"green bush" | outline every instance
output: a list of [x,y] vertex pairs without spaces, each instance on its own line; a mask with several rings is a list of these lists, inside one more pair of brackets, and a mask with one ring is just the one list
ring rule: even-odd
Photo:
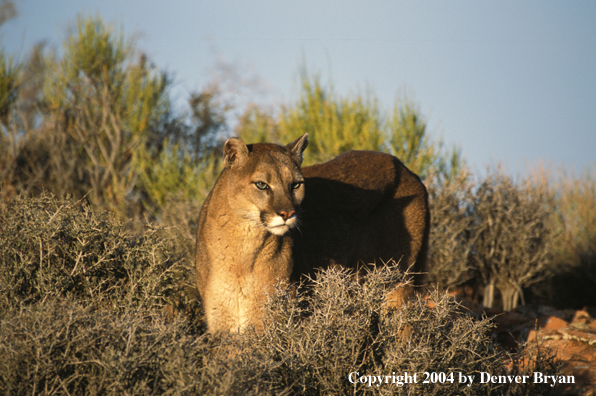
[[[45,190],[61,197],[70,195],[78,199],[85,197],[95,208],[112,212],[122,220],[134,219],[126,224],[129,229],[141,230],[145,218],[159,222],[166,226],[179,225],[183,234],[189,234],[195,221],[168,223],[169,219],[177,220],[180,216],[179,209],[184,210],[195,202],[202,203],[222,167],[217,153],[221,148],[221,133],[225,128],[224,109],[216,106],[217,96],[213,93],[192,94],[189,100],[191,115],[173,114],[169,97],[170,80],[167,75],[150,64],[146,56],[136,50],[134,43],[98,17],[88,18],[80,17],[65,39],[61,56],[45,53],[42,46],[35,47],[29,58],[18,68],[7,54],[0,53],[0,114],[0,198],[9,200],[16,194],[39,197]],[[184,215],[197,217],[195,212]]]
[[[136,54],[132,41],[125,41],[123,36],[97,18],[79,18],[75,31],[69,35],[64,45],[64,56],[60,59],[47,58],[47,72],[51,78],[46,78],[43,92],[48,120],[54,133],[70,137],[65,142],[65,154],[77,159],[71,172],[77,183],[78,194],[89,194],[89,200],[95,205],[108,208],[118,213],[126,212],[126,197],[134,189],[139,174],[143,172],[140,163],[143,158],[152,154],[152,149],[148,144],[163,118],[168,116],[169,99],[166,94],[167,78],[149,65],[144,55]],[[58,191],[61,195],[72,191]],[[137,61],[132,60],[137,55]]]
[[8,123],[16,97],[19,71],[20,65],[16,64],[12,57],[7,57],[4,52],[0,48],[0,126],[5,127]]
[[366,95],[357,94],[340,97],[334,92],[333,87],[326,88],[321,83],[319,78],[310,76],[303,68],[301,75],[301,92],[299,100],[281,109],[277,118],[272,112],[255,107],[250,107],[240,120],[236,132],[242,138],[249,142],[271,142],[286,143],[296,139],[306,132],[310,135],[309,146],[304,155],[304,166],[327,161],[349,150],[368,150],[388,152],[400,158],[409,169],[424,178],[432,172],[444,174],[453,177],[464,164],[457,150],[444,150],[442,141],[431,141],[424,120],[417,107],[407,100],[395,105],[390,113],[380,107],[376,97],[370,92]]
[[[4,115],[0,127],[0,198],[9,199],[16,194],[38,196],[47,190],[61,197],[71,195],[77,199],[85,197],[94,207],[114,213],[122,220],[134,219],[127,226],[132,229],[140,229],[145,218],[169,226],[176,226],[187,241],[194,232],[197,213],[183,213],[202,203],[222,168],[221,151],[223,141],[230,135],[226,124],[230,107],[220,99],[223,94],[214,83],[201,92],[190,94],[188,114],[174,111],[169,97],[170,77],[152,65],[146,56],[136,50],[135,43],[99,17],[80,17],[65,38],[60,55],[43,50],[43,46],[35,47],[28,58],[18,68],[5,53],[0,54],[0,97]],[[389,152],[402,158],[411,169],[423,177],[433,172],[452,174],[463,164],[456,151],[443,150],[441,142],[431,141],[423,118],[415,106],[406,101],[390,111],[383,110],[373,94],[339,96],[303,71],[301,96],[294,104],[272,110],[252,106],[240,119],[236,132],[248,142],[271,141],[285,144],[308,131],[311,135],[311,143],[306,153],[305,165],[328,160],[350,149],[365,149]]]

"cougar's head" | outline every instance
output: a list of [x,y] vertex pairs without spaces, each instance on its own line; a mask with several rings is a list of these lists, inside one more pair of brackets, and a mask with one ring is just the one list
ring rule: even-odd
[[281,146],[273,144],[252,144],[247,146],[241,139],[233,138],[227,140],[224,146],[224,163],[228,177],[227,194],[231,206],[238,214],[249,222],[265,228],[271,233],[279,236],[283,235],[297,224],[297,212],[305,194],[304,179],[300,170],[304,151],[308,144],[308,133],[286,146]]

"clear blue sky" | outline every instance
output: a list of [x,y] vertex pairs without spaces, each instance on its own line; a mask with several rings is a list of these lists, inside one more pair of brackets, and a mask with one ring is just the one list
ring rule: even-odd
[[442,137],[446,144],[458,146],[475,171],[482,171],[486,164],[503,163],[512,173],[520,170],[526,162],[544,161],[577,170],[596,164],[596,0],[548,1],[477,1],[375,1],[293,1],[210,1],[96,0],[16,0],[19,16],[5,25],[0,32],[5,50],[19,57],[26,55],[31,45],[43,39],[59,47],[69,25],[75,24],[77,14],[97,15],[121,28],[126,34],[139,33],[138,45],[159,68],[176,74],[176,98],[182,100],[208,83],[219,60],[235,66],[245,77],[257,76],[265,90],[243,89],[238,94],[238,102],[257,101],[272,104],[292,101],[298,96],[297,71],[304,59],[310,71],[320,72],[324,82],[332,81],[338,93],[361,92],[370,88],[388,109],[403,92],[418,103],[434,135]]

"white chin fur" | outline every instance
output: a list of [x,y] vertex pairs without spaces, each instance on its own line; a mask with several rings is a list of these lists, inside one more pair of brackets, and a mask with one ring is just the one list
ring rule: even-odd
[[283,235],[291,228],[295,225],[296,221],[295,215],[285,221],[279,216],[275,217],[267,226],[267,229],[273,234],[279,236]]
[[267,227],[267,228],[271,233],[275,235],[280,236],[284,235],[290,228],[289,226],[285,225],[281,226],[271,227]]

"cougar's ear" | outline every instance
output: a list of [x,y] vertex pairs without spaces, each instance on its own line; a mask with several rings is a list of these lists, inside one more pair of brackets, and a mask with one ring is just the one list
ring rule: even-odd
[[307,147],[309,142],[308,139],[308,133],[306,133],[296,140],[288,144],[286,147],[296,159],[299,165],[301,165],[303,160],[303,152]]
[[245,143],[239,138],[230,138],[225,142],[224,147],[224,166],[229,169],[230,167],[244,164],[248,158],[249,152],[247,147]]

